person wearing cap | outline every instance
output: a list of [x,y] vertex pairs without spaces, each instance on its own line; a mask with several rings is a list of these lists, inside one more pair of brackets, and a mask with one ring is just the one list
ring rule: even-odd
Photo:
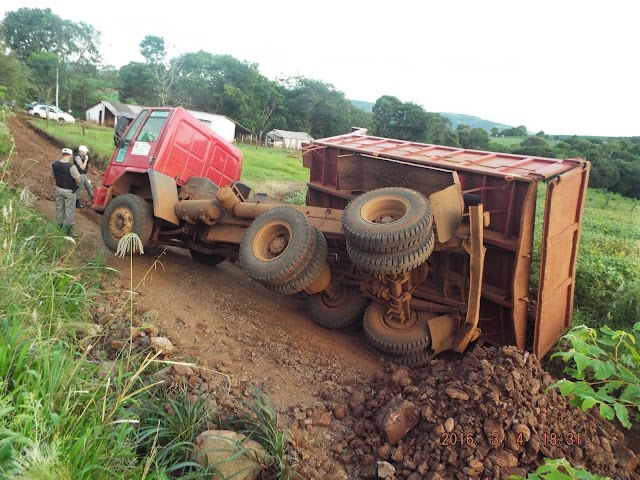
[[56,161],[51,164],[52,174],[55,180],[56,188],[56,222],[67,234],[72,235],[73,231],[75,207],[76,193],[81,180],[77,167],[71,163],[73,152],[68,148],[62,148],[62,158]]
[[94,193],[91,183],[87,176],[90,161],[88,153],[89,151],[85,145],[80,145],[78,148],[78,153],[74,158],[74,162],[80,174],[80,182],[78,190],[76,192],[76,208],[82,208],[83,206],[81,202],[81,194],[83,187],[87,190],[90,198],[93,202]]

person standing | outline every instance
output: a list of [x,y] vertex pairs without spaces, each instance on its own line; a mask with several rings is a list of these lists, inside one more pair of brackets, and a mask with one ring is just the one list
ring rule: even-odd
[[62,158],[56,161],[51,164],[52,174],[55,180],[56,188],[56,222],[68,235],[72,235],[73,233],[76,193],[81,180],[77,167],[71,163],[73,152],[68,148],[62,148]]
[[88,153],[89,153],[88,148],[84,145],[80,145],[78,148],[78,154],[75,156],[74,161],[80,175],[80,182],[79,187],[76,192],[76,208],[82,208],[83,206],[81,202],[81,193],[84,186],[87,191],[92,202],[93,200],[94,194],[91,182],[90,181],[87,176],[90,161]]

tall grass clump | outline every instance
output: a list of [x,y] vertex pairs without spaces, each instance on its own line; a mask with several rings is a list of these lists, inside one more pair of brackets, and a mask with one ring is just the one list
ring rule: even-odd
[[297,466],[297,460],[291,452],[288,434],[280,428],[278,411],[269,395],[253,385],[250,397],[241,401],[239,415],[233,417],[228,420],[229,425],[260,444],[265,450],[267,454],[263,467],[263,479],[270,479],[287,480],[299,477],[295,470]]

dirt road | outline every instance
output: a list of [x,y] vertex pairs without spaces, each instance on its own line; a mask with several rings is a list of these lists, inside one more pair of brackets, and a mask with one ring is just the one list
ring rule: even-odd
[[[143,309],[158,312],[158,328],[178,347],[179,355],[203,366],[229,374],[243,384],[254,384],[269,391],[280,410],[286,413],[298,408],[304,411],[321,403],[318,393],[337,383],[342,387],[364,385],[374,372],[381,370],[382,364],[368,353],[362,333],[348,334],[326,330],[316,325],[307,317],[303,300],[273,293],[248,278],[238,266],[227,261],[216,267],[209,267],[193,262],[188,252],[171,248],[134,259],[133,283],[141,282],[138,305]],[[39,197],[36,206],[51,220],[54,214],[53,180],[50,176],[50,163],[59,157],[59,147],[30,128],[25,117],[16,116],[9,124],[16,143],[17,155],[11,159],[11,173],[7,183],[27,187]],[[101,216],[87,208],[76,210],[76,231],[80,238],[80,250],[88,261],[95,254],[108,256],[108,264],[122,272],[118,282],[124,291],[129,286],[129,260],[117,258],[103,246],[100,233]],[[313,441],[319,448],[331,441],[331,435],[315,430],[310,435],[319,434]],[[88,173],[94,185],[100,185],[102,173],[94,168]],[[285,425],[295,419],[284,416]],[[151,268],[159,253],[157,268]]]

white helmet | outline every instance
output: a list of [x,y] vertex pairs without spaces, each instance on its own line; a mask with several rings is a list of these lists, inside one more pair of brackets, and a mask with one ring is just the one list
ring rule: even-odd
[[62,150],[62,154],[65,155],[70,155],[72,154],[72,150],[68,148],[63,148]]
[[88,148],[84,145],[80,145],[78,148],[78,149],[80,152],[84,152],[88,153],[89,152]]

